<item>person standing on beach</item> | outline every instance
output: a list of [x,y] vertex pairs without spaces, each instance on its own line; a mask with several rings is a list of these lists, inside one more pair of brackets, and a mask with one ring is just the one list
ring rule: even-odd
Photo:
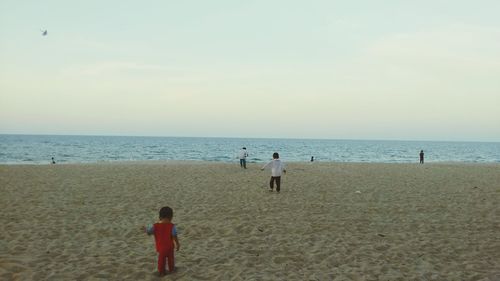
[[172,222],[173,214],[173,210],[169,207],[162,207],[159,212],[159,221],[153,225],[143,226],[141,229],[149,235],[154,235],[155,238],[156,250],[158,254],[158,271],[160,276],[164,276],[166,274],[166,270],[165,266],[168,259],[168,266],[169,272],[174,272],[174,245],[177,251],[179,251],[180,245],[177,235],[177,230],[175,226]]
[[274,153],[273,154],[273,160],[272,160],[261,168],[261,170],[263,170],[269,168],[271,169],[270,190],[270,192],[273,192],[274,188],[274,182],[276,182],[276,190],[279,194],[280,190],[281,178],[282,173],[286,174],[286,170],[285,165],[279,158],[279,154],[276,152]]
[[240,163],[240,167],[246,169],[246,157],[248,157],[248,153],[246,149],[246,147],[244,147],[240,150],[239,155]]
[[424,164],[424,154],[423,150],[421,150],[419,155],[420,157],[420,164]]

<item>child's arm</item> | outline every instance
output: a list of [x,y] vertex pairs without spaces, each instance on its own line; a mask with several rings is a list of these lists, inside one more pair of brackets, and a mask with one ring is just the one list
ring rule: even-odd
[[177,229],[175,225],[174,225],[172,229],[172,238],[176,247],[176,251],[179,251],[180,247],[180,245],[177,234]]
[[175,243],[176,249],[176,251],[179,251],[180,247],[180,245],[177,235],[173,236],[173,239]]
[[267,168],[272,162],[269,162],[260,169],[263,170]]
[[149,235],[155,234],[154,233],[154,225],[149,225],[147,226],[143,226],[142,225],[141,230],[144,232]]

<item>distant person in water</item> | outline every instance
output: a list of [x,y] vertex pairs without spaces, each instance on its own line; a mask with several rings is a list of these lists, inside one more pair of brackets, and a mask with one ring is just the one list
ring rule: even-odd
[[240,167],[246,169],[246,158],[248,157],[248,153],[245,146],[240,150],[239,155],[240,163]]
[[421,150],[419,155],[420,157],[420,164],[424,164],[424,154],[423,150]]
[[279,159],[279,155],[276,151],[273,155],[273,160],[272,160],[260,169],[263,170],[269,168],[271,169],[270,190],[272,193],[274,189],[274,182],[276,182],[276,190],[279,194],[280,190],[281,178],[282,173],[286,173],[285,164]]
[[54,157],[52,157],[51,160],[51,164],[56,164]]
[[314,162],[314,156],[311,156],[311,158],[310,162]]

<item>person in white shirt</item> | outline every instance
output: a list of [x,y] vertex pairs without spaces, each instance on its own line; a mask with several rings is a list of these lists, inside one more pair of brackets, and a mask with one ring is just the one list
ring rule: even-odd
[[274,154],[273,152],[273,160],[272,160],[261,168],[261,170],[263,170],[269,168],[271,169],[270,190],[272,193],[274,189],[274,182],[276,182],[276,190],[279,194],[280,190],[281,177],[282,173],[286,173],[286,169],[285,164],[279,159],[279,155],[276,151]]
[[246,157],[248,157],[248,154],[246,150],[246,147],[243,147],[240,151],[239,155],[240,163],[240,167],[246,169]]

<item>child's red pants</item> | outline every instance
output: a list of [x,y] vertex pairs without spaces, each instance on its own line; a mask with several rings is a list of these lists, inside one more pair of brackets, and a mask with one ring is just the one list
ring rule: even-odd
[[170,272],[173,272],[174,268],[174,251],[175,250],[171,249],[169,250],[158,252],[158,271],[161,273],[165,273],[166,271],[165,264],[166,266],[167,258],[168,260],[168,268]]

